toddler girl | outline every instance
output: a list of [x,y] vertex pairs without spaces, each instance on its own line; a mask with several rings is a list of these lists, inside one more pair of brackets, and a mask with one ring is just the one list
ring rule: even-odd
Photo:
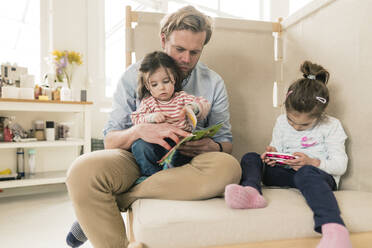
[[[181,90],[182,84],[182,73],[172,58],[165,53],[156,51],[145,56],[139,69],[138,92],[138,97],[141,102],[138,110],[131,114],[132,123],[135,125],[143,123],[168,123],[189,132],[193,130],[193,126],[186,117],[187,108],[195,113],[197,119],[204,119],[208,114],[210,109],[210,105],[207,100],[202,97],[196,97]],[[131,146],[131,150],[141,171],[142,176],[147,177],[163,169],[157,162],[168,152],[164,147],[157,144],[149,143],[141,139],[137,139]],[[171,163],[166,167],[180,166],[189,162],[192,158],[176,152]],[[175,142],[169,138],[165,140],[170,146],[174,146]]]
[[[289,87],[285,102],[286,114],[278,117],[273,130],[272,141],[263,154],[249,153],[245,154],[241,160],[242,174],[240,185],[232,184],[225,186],[225,201],[229,207],[241,209],[266,207],[267,203],[262,195],[261,186],[261,178],[264,185],[271,186],[293,187],[300,190],[310,208],[314,213],[315,231],[323,234],[317,248],[342,248],[351,247],[348,231],[340,215],[340,211],[335,197],[332,191],[337,189],[340,178],[346,171],[348,158],[345,152],[344,144],[347,137],[339,120],[324,113],[329,101],[329,94],[326,84],[329,78],[329,73],[321,66],[307,61],[302,64],[301,69],[304,77],[296,81]],[[292,160],[285,160],[286,167],[266,158],[266,152],[274,152],[289,153],[297,157]]]

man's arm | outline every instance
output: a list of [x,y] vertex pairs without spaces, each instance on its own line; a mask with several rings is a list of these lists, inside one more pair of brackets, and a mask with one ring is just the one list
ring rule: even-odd
[[227,153],[230,154],[232,153],[232,150],[233,144],[229,142],[220,142],[220,145],[221,143],[223,149],[222,150]]
[[105,137],[104,141],[104,145],[105,149],[112,149],[119,148],[127,150],[129,150],[129,149],[134,141],[138,139],[136,130],[135,129],[140,125],[137,125],[125,130],[115,130],[108,133]]
[[174,142],[179,143],[179,136],[182,137],[189,135],[189,133],[172,125],[167,123],[156,124],[146,123],[136,125],[124,130],[117,130],[109,132],[105,137],[104,143],[105,145],[105,149],[112,149],[119,148],[129,150],[131,146],[134,141],[140,138],[147,142],[162,145],[165,149],[170,150],[171,146],[163,139],[167,138],[171,138]]

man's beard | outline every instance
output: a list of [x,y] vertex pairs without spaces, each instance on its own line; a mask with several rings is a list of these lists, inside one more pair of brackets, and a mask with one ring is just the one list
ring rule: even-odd
[[[189,70],[185,72],[186,71],[181,70],[182,72],[183,79],[188,78],[193,70],[194,68],[194,67]],[[181,65],[180,67],[182,67]]]

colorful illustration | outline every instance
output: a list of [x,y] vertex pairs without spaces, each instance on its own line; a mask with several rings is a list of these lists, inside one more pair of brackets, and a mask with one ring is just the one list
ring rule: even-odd
[[159,165],[164,166],[162,165],[170,164],[172,160],[172,158],[175,152],[179,146],[186,142],[191,141],[199,140],[205,137],[213,137],[218,131],[221,127],[223,123],[221,123],[210,127],[206,129],[195,131],[188,136],[183,138],[180,142],[175,145],[162,159],[158,161]]

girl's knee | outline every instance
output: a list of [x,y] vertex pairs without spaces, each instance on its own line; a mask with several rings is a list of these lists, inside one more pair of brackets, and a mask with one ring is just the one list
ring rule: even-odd
[[314,179],[314,175],[315,177],[319,176],[319,179],[321,179],[321,175],[320,175],[318,170],[316,167],[308,165],[304,165],[306,166],[303,166],[295,173],[294,178],[294,184],[298,186],[306,183],[309,181],[313,181]]
[[245,156],[244,154],[241,160],[241,163],[244,163],[248,161],[255,160],[261,160],[261,158],[259,154],[254,152],[248,152],[250,153],[246,153]]

